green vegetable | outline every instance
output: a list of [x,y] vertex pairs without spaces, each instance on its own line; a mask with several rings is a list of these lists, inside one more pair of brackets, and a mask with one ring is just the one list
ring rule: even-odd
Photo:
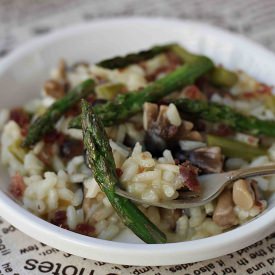
[[24,141],[23,144],[24,147],[28,147],[35,144],[37,142],[47,133],[54,129],[55,123],[61,118],[64,113],[72,107],[83,98],[87,97],[90,94],[94,92],[94,88],[95,84],[93,80],[90,79],[83,82],[76,87],[62,98],[58,100],[50,106],[46,112],[35,120],[31,125],[28,132],[27,136]]
[[120,57],[115,57],[110,59],[104,60],[96,64],[98,65],[98,66],[110,69],[116,69],[125,67],[130,65],[133,64],[152,58],[157,55],[164,52],[169,51],[171,45],[169,43],[168,45],[158,46],[156,46],[148,50],[142,51],[135,53],[129,54],[125,56]]
[[242,131],[248,133],[252,135],[263,135],[275,137],[275,121],[267,120],[261,120],[253,116],[249,116],[242,114],[227,106],[211,102],[196,100],[192,100],[184,98],[172,101],[177,107],[180,112],[192,114],[192,116],[203,119],[207,121],[214,122],[219,122],[229,126],[238,131]]
[[[94,110],[99,116],[105,126],[111,126],[123,121],[136,114],[137,112],[141,111],[144,103],[157,101],[175,91],[180,89],[186,85],[192,84],[197,78],[213,68],[213,63],[206,57],[200,56],[192,63],[183,65],[171,73],[147,86],[143,90],[124,94],[116,97],[114,101],[101,105],[95,106]],[[71,121],[70,128],[81,128],[81,121],[80,117],[76,117]]]
[[124,92],[126,89],[125,85],[121,83],[111,83],[107,84],[97,86],[95,91],[98,99],[101,99],[112,100],[119,94],[124,93]]
[[225,156],[231,157],[242,158],[248,160],[246,161],[250,161],[259,156],[266,155],[266,150],[261,148],[254,147],[242,142],[241,142],[231,139],[218,136],[211,135],[207,135],[207,144],[210,146],[217,146],[221,148],[222,152]]
[[[225,87],[231,87],[238,82],[238,78],[237,74],[222,67],[214,67],[207,75],[209,80],[213,85]],[[197,56],[189,52],[178,44],[174,44],[170,46],[170,50],[180,57],[184,62],[188,62],[188,63],[192,62],[196,60]]]
[[166,243],[166,236],[152,223],[148,219],[130,200],[120,196],[115,193],[115,186],[119,184],[119,180],[116,173],[116,169],[112,151],[110,147],[108,138],[104,129],[104,127],[100,119],[85,100],[82,101],[82,124],[84,143],[87,153],[87,157],[89,165],[93,171],[95,179],[124,223],[128,227],[138,236],[147,243]]
[[233,86],[237,83],[238,79],[238,75],[233,72],[221,67],[215,67],[212,71],[208,73],[208,77],[211,83],[215,85],[216,86],[226,87],[229,88]]

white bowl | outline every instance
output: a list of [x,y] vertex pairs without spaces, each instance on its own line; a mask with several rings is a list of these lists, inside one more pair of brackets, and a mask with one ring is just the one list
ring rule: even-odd
[[[227,67],[233,69],[242,69],[261,81],[270,84],[275,84],[275,58],[274,54],[240,36],[202,24],[192,22],[166,19],[130,18],[121,18],[98,21],[61,30],[32,41],[12,53],[0,63],[0,77],[1,97],[0,108],[5,108],[26,103],[31,97],[37,97],[44,80],[48,78],[50,69],[54,67],[59,59],[63,57],[70,63],[82,60],[93,62],[119,54],[123,54],[147,48],[153,45],[169,42],[178,42],[195,52],[205,54]],[[275,202],[270,200],[268,209],[261,216],[246,224],[228,232],[212,237],[199,240],[177,243],[150,245],[142,243],[128,231],[124,232],[114,241],[106,241],[80,235],[57,227],[31,214],[11,199],[6,192],[8,180],[6,173],[2,170],[0,174],[1,182],[0,201],[0,214],[12,224],[25,233],[38,240],[61,250],[80,256],[97,260],[121,264],[134,265],[161,265],[180,264],[208,259],[230,253],[256,242],[274,231],[275,225]]]

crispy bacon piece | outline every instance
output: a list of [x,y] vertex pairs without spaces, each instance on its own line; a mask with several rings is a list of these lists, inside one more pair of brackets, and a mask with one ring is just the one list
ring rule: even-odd
[[10,111],[10,120],[12,120],[16,122],[19,126],[20,128],[24,128],[28,127],[30,121],[30,117],[29,115],[24,109],[20,108],[15,108]]
[[18,199],[22,197],[24,193],[26,186],[24,182],[23,178],[18,171],[14,176],[11,177],[10,191],[13,196]]
[[185,162],[179,165],[180,174],[182,178],[184,184],[190,191],[199,192],[200,192],[200,185],[198,179],[198,175],[199,169],[191,164],[189,161],[185,161]]
[[67,117],[74,117],[78,115],[80,115],[81,111],[79,103],[76,104],[66,112],[65,112],[64,116]]
[[60,144],[64,142],[65,136],[64,134],[55,130],[52,130],[52,131],[46,134],[45,133],[44,139],[43,139],[45,143],[58,143]]
[[229,136],[233,135],[234,134],[234,130],[229,126],[224,124],[218,124],[217,128],[213,131],[215,135],[222,136],[222,137]]
[[54,217],[52,218],[51,223],[55,225],[65,229],[69,229],[67,223],[67,218],[66,211],[64,210],[59,210],[54,213]]
[[79,223],[81,224],[77,224],[75,231],[76,232],[80,234],[88,236],[96,234],[95,233],[95,227],[89,224],[85,223]]
[[118,177],[121,177],[123,173],[123,172],[120,168],[116,168],[116,173]]
[[186,97],[190,99],[197,100],[206,100],[206,97],[200,90],[196,85],[190,85],[183,89],[182,94]]

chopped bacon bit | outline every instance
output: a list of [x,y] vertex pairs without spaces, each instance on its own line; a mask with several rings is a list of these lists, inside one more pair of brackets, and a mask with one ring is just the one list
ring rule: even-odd
[[214,131],[214,135],[215,134],[219,136],[230,136],[234,134],[234,130],[230,127],[228,125],[222,124],[220,124],[216,127],[218,128]]
[[86,223],[79,223],[81,224],[77,224],[75,231],[76,232],[80,234],[90,236],[88,235],[93,235],[95,232],[95,227]]
[[65,117],[73,117],[77,116],[81,113],[81,109],[79,103],[76,104],[67,111],[64,114]]
[[200,120],[198,120],[195,125],[197,131],[202,132],[206,131],[206,127],[207,129],[206,124],[204,121]]
[[265,84],[261,83],[257,91],[257,93],[262,94],[260,95],[264,94],[268,95],[272,95],[272,87]]
[[21,128],[26,128],[29,124],[30,120],[30,116],[29,115],[24,109],[20,108],[15,108],[10,111],[10,120],[12,120],[16,122],[19,126]]
[[179,165],[180,163],[179,159],[174,159],[175,163],[175,165]]
[[25,125],[25,126],[21,128],[21,135],[24,137],[26,137],[28,133],[29,127],[29,125]]
[[180,165],[179,164],[180,174],[183,180],[185,186],[190,190],[196,192],[200,192],[201,187],[200,186],[198,179],[198,175],[199,169],[191,164],[189,161],[185,161],[185,162]]
[[272,96],[272,87],[265,84],[260,83],[258,89],[255,91],[248,91],[243,93],[242,96],[243,98],[248,99],[255,99],[264,96]]
[[64,142],[65,135],[63,133],[59,132],[54,129],[55,130],[53,130],[45,135],[43,140],[44,140],[45,143],[58,143],[60,144]]
[[54,215],[53,219],[51,221],[52,224],[56,225],[65,229],[68,229],[68,227],[66,223],[67,222],[67,218],[66,211],[63,210],[59,210],[55,212]]
[[91,104],[93,104],[95,102],[96,98],[96,96],[94,95],[90,95],[85,99]]
[[167,51],[166,56],[171,66],[174,66],[176,68],[178,66],[182,65],[183,62],[182,61],[180,57],[176,54],[172,52],[168,52]]
[[184,88],[183,92],[186,97],[190,99],[197,100],[206,100],[206,96],[202,93],[196,85],[191,85]]
[[123,172],[120,168],[116,168],[116,173],[118,177],[121,177],[123,173]]
[[246,99],[252,99],[258,97],[258,95],[254,92],[245,92],[241,95]]
[[15,175],[11,177],[10,191],[13,196],[18,199],[22,197],[24,193],[25,188],[26,188],[23,178],[18,171],[17,171]]

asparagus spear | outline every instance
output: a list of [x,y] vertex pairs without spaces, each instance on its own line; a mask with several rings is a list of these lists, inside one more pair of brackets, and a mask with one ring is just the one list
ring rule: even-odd
[[225,156],[232,157],[243,158],[249,161],[253,160],[254,158],[259,156],[266,155],[266,150],[248,145],[248,144],[231,139],[226,138],[218,136],[211,135],[207,135],[207,144],[210,146],[217,146],[221,148],[222,152]]
[[[131,116],[142,110],[143,104],[147,102],[157,101],[163,97],[179,89],[186,85],[193,83],[195,79],[213,68],[213,63],[206,57],[202,56],[198,56],[194,62],[185,64],[166,76],[145,87],[143,90],[129,93],[117,96],[115,100],[102,105],[95,106],[94,110],[102,120],[105,126],[110,126],[127,119]],[[81,128],[81,121],[80,117],[76,117],[71,121],[70,128]]]
[[238,80],[238,78],[237,74],[222,67],[215,67],[213,70],[208,73],[208,77],[210,82],[214,85],[217,86],[225,87],[229,88],[236,84]]
[[[232,87],[238,81],[238,77],[237,74],[222,67],[214,67],[208,74],[208,78],[209,80],[213,85],[225,87]],[[178,44],[173,44],[170,46],[170,50],[180,57],[184,62],[193,62],[197,57],[197,56],[189,52]]]
[[97,65],[105,68],[112,69],[116,69],[125,67],[129,65],[133,64],[152,58],[157,55],[164,52],[169,51],[171,44],[167,44],[169,45],[156,46],[148,50],[141,51],[137,53],[127,54],[129,55],[124,56],[120,56],[105,60],[102,61],[96,64]]
[[23,146],[26,147],[33,145],[40,140],[43,136],[54,128],[54,125],[62,115],[80,100],[80,99],[85,97],[94,92],[94,88],[95,84],[92,79],[88,79],[80,84],[71,91],[65,96],[51,105],[47,111],[41,116],[36,119],[31,125],[28,132],[27,136],[23,142]]
[[147,243],[162,243],[166,242],[166,236],[152,223],[148,219],[130,200],[120,196],[115,193],[115,186],[119,184],[119,180],[116,174],[116,169],[114,160],[107,136],[101,121],[94,111],[89,106],[88,102],[82,99],[82,124],[84,143],[88,153],[87,157],[89,165],[93,170],[93,174],[100,187],[107,197],[114,208],[122,219],[125,225],[131,229],[134,233]]
[[234,109],[227,106],[211,102],[196,100],[192,100],[185,98],[183,99],[174,100],[173,103],[177,106],[178,110],[184,113],[188,113],[199,118],[212,122],[219,122],[229,126],[236,130],[241,131],[248,133],[252,135],[263,135],[275,137],[275,121],[267,120],[261,120],[255,117],[251,116],[247,116],[236,111]]
[[95,91],[98,99],[100,99],[113,100],[118,94],[125,93],[126,89],[125,85],[121,83],[113,83],[109,84],[104,84],[96,87]]

